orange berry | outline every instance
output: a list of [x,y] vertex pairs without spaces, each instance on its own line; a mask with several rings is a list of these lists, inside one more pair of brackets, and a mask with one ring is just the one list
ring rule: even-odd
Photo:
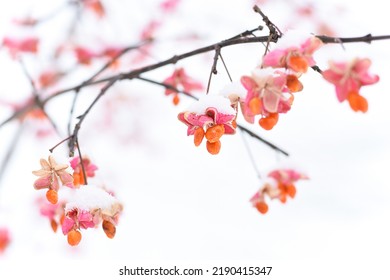
[[73,175],[73,182],[74,186],[79,187],[81,185],[85,185],[85,179],[81,169],[80,173],[78,173],[74,172]]
[[294,198],[296,194],[296,187],[292,184],[288,185],[286,187],[286,193],[292,198]]
[[278,120],[279,113],[270,113],[270,115],[266,117],[264,117],[259,120],[259,124],[262,128],[266,130],[270,130],[277,124]]
[[173,103],[175,106],[179,104],[180,100],[179,96],[177,95],[179,94],[175,94],[172,101],[173,101]]
[[282,203],[286,203],[287,199],[286,195],[285,194],[281,194],[279,198]]
[[303,88],[303,86],[296,75],[287,75],[287,77],[286,84],[290,91],[293,92],[298,92],[302,90]]
[[58,226],[57,222],[53,219],[51,219],[50,223],[53,231],[56,232],[58,227]]
[[360,111],[364,113],[367,112],[368,108],[368,103],[366,99],[357,92],[350,92],[348,96],[348,98],[349,104],[353,111],[356,111],[354,112]]
[[46,197],[49,202],[53,204],[57,204],[58,200],[58,195],[57,191],[50,189],[46,192]]
[[116,233],[116,229],[115,225],[114,225],[110,222],[106,220],[104,220],[102,224],[102,227],[104,231],[108,238],[113,239]]
[[212,143],[208,141],[206,142],[206,146],[207,150],[210,154],[214,155],[218,154],[221,148],[221,142],[219,140],[216,142]]
[[252,98],[249,103],[249,108],[252,113],[252,114],[257,115],[261,114],[262,110],[262,102],[260,98],[256,97],[254,98]]
[[65,217],[65,216],[63,213],[60,218],[60,220],[59,224],[61,224],[62,225],[64,221]]
[[80,232],[76,230],[72,230],[68,233],[67,238],[68,244],[72,246],[75,246],[79,244],[81,240],[82,236]]
[[211,127],[208,128],[205,134],[206,138],[208,141],[209,142],[214,143],[218,141],[225,132],[225,129],[223,125],[221,124],[217,125],[215,125]]
[[265,202],[261,201],[262,202],[258,202],[255,206],[258,211],[262,214],[264,214],[268,212],[268,206]]
[[294,56],[294,55],[289,58],[288,65],[289,68],[296,72],[304,73],[308,71],[307,70],[309,66],[307,61],[301,56]]
[[195,146],[199,146],[202,142],[205,134],[203,128],[200,127],[196,129],[194,135],[194,142]]

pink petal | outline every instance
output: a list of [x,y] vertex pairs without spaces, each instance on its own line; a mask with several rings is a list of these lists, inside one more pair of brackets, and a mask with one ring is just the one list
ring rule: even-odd
[[65,171],[58,171],[57,174],[59,177],[63,185],[65,185],[69,187],[73,187],[73,178],[70,174]]
[[255,116],[252,114],[250,110],[245,103],[241,102],[240,101],[240,106],[242,114],[245,120],[249,123],[253,124],[255,119]]
[[247,76],[242,76],[240,80],[242,85],[243,85],[246,90],[251,91],[255,90],[257,88],[257,84],[256,83],[251,77]]
[[291,108],[292,103],[290,99],[286,100],[281,99],[279,102],[277,112],[280,113],[287,113]]
[[264,93],[262,100],[263,102],[264,109],[271,113],[273,113],[277,112],[278,107],[280,99],[280,95],[274,93],[268,90],[267,89]]
[[278,50],[278,49],[270,52],[263,57],[263,66],[274,67],[272,68],[284,67],[283,63],[282,63],[285,58],[287,54],[287,51],[285,50]]
[[72,169],[76,169],[76,168],[80,162],[80,158],[77,156],[75,157],[70,161],[70,166],[71,164]]
[[235,134],[236,130],[233,126],[234,125],[226,123],[224,124],[225,134]]
[[65,236],[66,234],[67,236],[68,232],[72,230],[75,224],[75,222],[71,219],[67,217],[66,216],[62,224],[62,231]]
[[203,90],[203,84],[199,82],[197,82],[193,80],[184,80],[183,79],[182,84],[184,91],[189,92],[196,90]]
[[45,177],[41,177],[37,179],[34,183],[34,187],[37,191],[38,190],[46,188],[49,188],[51,185],[51,175],[49,175]]
[[323,78],[329,82],[336,85],[337,84],[341,82],[339,81],[343,78],[343,74],[338,73],[331,69],[329,69],[322,72],[322,74]]

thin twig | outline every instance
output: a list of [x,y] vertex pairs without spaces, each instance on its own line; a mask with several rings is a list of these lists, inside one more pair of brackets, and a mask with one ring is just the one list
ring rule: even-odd
[[72,135],[71,135],[66,138],[62,140],[54,146],[53,147],[49,149],[50,153],[53,153],[54,149],[55,149],[63,143],[71,139],[72,137]]
[[220,52],[219,56],[221,60],[226,71],[230,81],[232,82],[233,81],[228,69],[226,64],[223,58],[221,53]]
[[281,31],[276,25],[269,20],[269,19],[261,10],[256,4],[253,8],[255,12],[260,14],[264,22],[268,28],[270,32],[270,36],[272,33],[272,39],[275,39],[280,38],[283,33]]
[[[2,179],[7,167],[9,162],[12,157],[13,153],[14,153],[17,146],[19,140],[22,134],[25,127],[25,123],[23,122],[21,122],[18,127],[11,141],[10,140],[10,145],[6,151],[7,151],[5,156],[2,161],[2,163],[0,169],[0,183]],[[1,187],[1,183],[0,185]]]
[[118,79],[114,79],[112,80],[103,87],[100,92],[90,105],[82,115],[78,117],[79,120],[77,124],[76,124],[72,134],[71,140],[69,143],[69,156],[72,157],[74,156],[74,151],[76,144],[77,146],[78,138],[78,134],[82,124],[86,117],[94,106],[95,106],[99,99],[106,93],[109,88],[119,80],[119,76]]
[[26,78],[28,79],[32,89],[32,93],[34,98],[34,105],[36,105],[41,111],[49,121],[52,126],[53,127],[57,134],[59,134],[58,128],[57,127],[55,123],[45,110],[44,107],[44,105],[41,100],[37,89],[34,81],[28,71],[24,63],[20,57],[19,58],[18,60],[21,66],[23,72]]
[[213,74],[216,75],[217,73],[217,66],[218,58],[220,54],[220,49],[222,48],[218,45],[216,45],[215,50],[215,54],[213,59],[213,63],[211,68],[208,81],[207,86],[206,94],[210,93],[209,92],[212,76]]

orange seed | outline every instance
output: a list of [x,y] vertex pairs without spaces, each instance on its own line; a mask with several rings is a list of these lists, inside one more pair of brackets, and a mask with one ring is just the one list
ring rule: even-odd
[[202,142],[205,134],[203,128],[200,127],[196,129],[194,135],[194,142],[195,146],[199,146]]
[[249,108],[252,113],[252,114],[256,115],[261,114],[262,110],[262,103],[260,98],[256,97],[254,98],[252,98],[249,103]]
[[257,210],[262,214],[264,214],[268,212],[268,206],[265,202],[261,201],[262,202],[258,202],[255,207],[256,207]]
[[288,65],[293,71],[303,73],[307,72],[308,66],[309,66],[308,63],[303,57],[299,56],[294,56],[294,55],[289,58],[289,65]]
[[360,111],[364,113],[367,112],[368,108],[368,103],[366,99],[357,92],[350,92],[348,96],[348,100],[349,104],[353,111],[358,112],[356,111]]
[[110,222],[106,220],[104,220],[102,224],[103,229],[108,238],[113,239],[116,233],[116,229],[115,225],[114,225]]
[[173,101],[173,103],[175,106],[179,104],[180,100],[179,96],[177,95],[179,94],[175,94],[172,101]]
[[58,201],[58,194],[55,190],[49,189],[46,193],[46,197],[49,202],[53,204],[56,204]]
[[68,244],[72,246],[75,246],[79,244],[81,240],[82,236],[80,232],[76,230],[72,230],[68,233],[67,238]]
[[290,91],[293,92],[298,92],[302,90],[303,88],[303,86],[296,75],[287,75],[287,77],[286,84]]
[[55,233],[57,230],[58,226],[57,222],[53,219],[52,218],[50,222],[53,232]]
[[207,150],[210,154],[214,155],[218,154],[221,148],[221,142],[219,140],[216,142],[212,143],[208,141],[207,140],[206,146]]
[[222,124],[218,124],[208,128],[205,134],[206,138],[208,141],[209,142],[214,143],[218,141],[225,132],[225,129],[223,125]]
[[270,115],[266,117],[264,117],[259,120],[259,124],[262,128],[266,130],[270,130],[277,124],[278,120],[278,113],[270,113]]

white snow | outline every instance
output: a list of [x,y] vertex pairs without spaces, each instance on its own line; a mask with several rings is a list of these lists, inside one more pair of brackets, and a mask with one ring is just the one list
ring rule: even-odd
[[225,97],[218,95],[212,94],[208,94],[203,96],[199,98],[199,100],[193,103],[188,109],[188,110],[197,114],[204,114],[206,109],[212,107],[217,109],[219,113],[234,115],[236,114],[235,110],[231,107],[231,104],[229,99]]
[[96,209],[109,209],[115,204],[119,204],[118,200],[102,188],[91,185],[86,185],[74,190],[74,191],[70,196],[68,202],[65,207],[65,212],[71,211],[71,210],[76,208],[85,210]]
[[282,35],[282,38],[276,43],[275,48],[276,49],[282,49],[295,46],[296,47],[298,47],[305,42],[308,38],[312,37],[312,35],[306,32],[301,32],[303,31],[299,30],[290,29]]
[[237,82],[232,82],[228,84],[220,91],[220,95],[225,97],[229,97],[231,95],[235,95],[242,99],[245,99],[247,92],[240,82],[236,81]]
[[253,70],[252,71],[252,76],[255,78],[261,79],[269,77],[274,75],[275,69],[270,67],[265,67],[267,68],[256,68]]

